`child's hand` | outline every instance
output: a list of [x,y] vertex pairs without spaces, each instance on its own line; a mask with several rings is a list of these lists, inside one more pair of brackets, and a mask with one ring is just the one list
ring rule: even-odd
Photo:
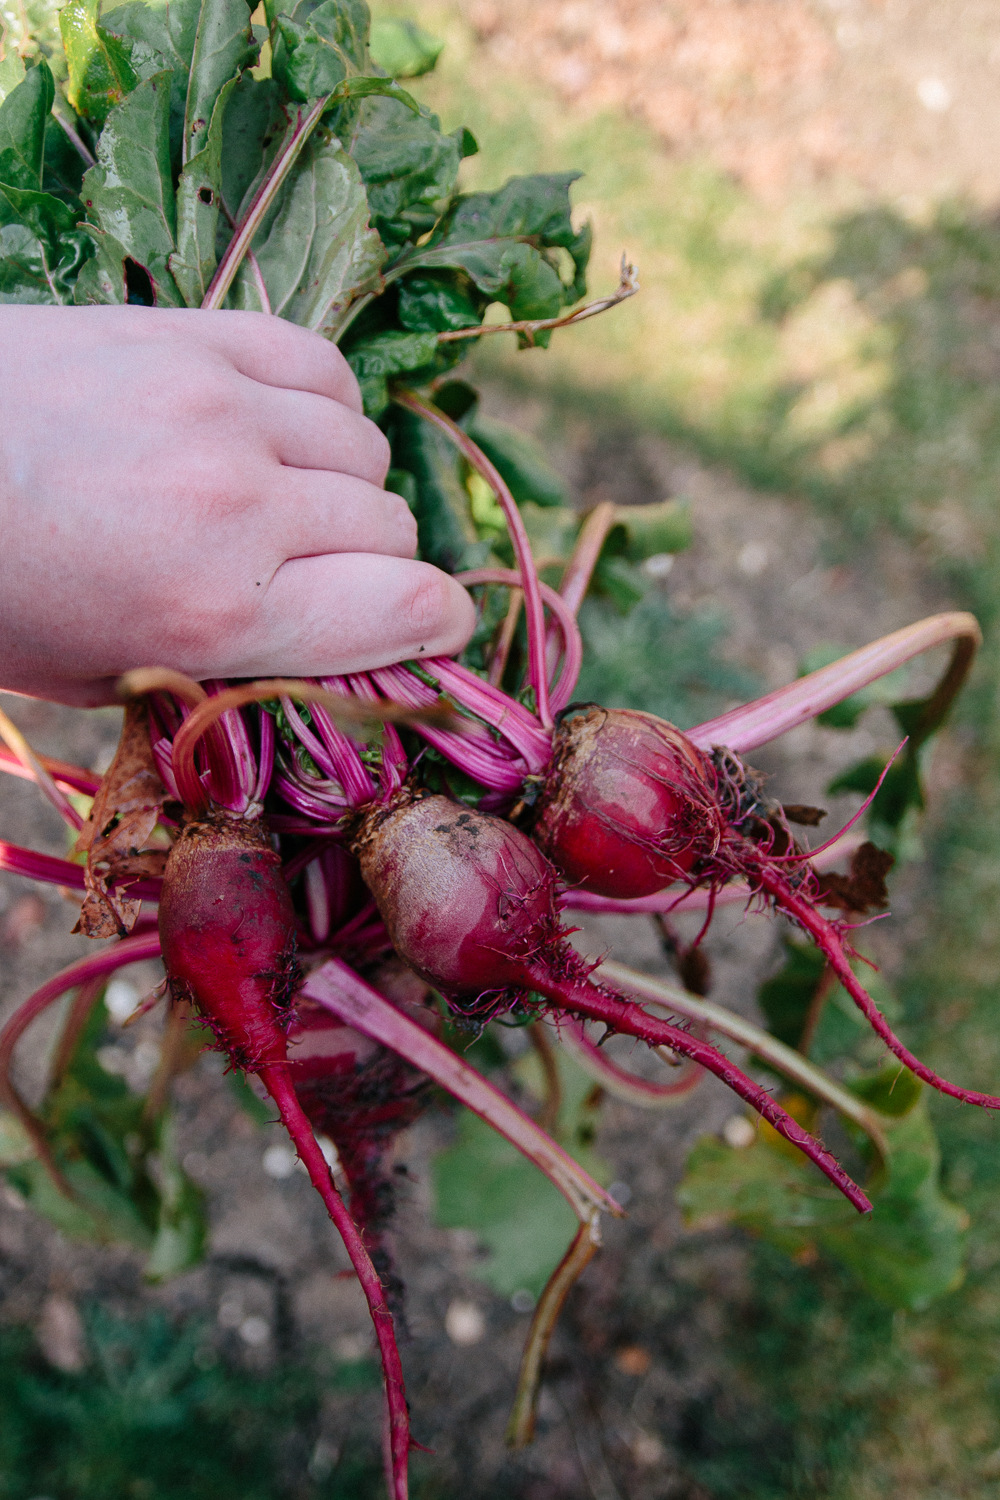
[[196,678],[337,674],[419,656],[456,653],[470,636],[475,613],[465,589],[430,565],[414,561],[416,526],[404,501],[381,488],[390,458],[386,438],[362,413],[356,381],[338,350],[321,337],[266,314],[100,307],[63,308],[0,306],[0,687],[84,706],[113,701],[113,682],[126,668],[150,665],[172,666]]

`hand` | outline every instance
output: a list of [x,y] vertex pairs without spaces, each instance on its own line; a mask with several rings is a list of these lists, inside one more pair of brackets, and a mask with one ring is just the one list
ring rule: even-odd
[[466,591],[441,571],[414,559],[417,528],[403,499],[381,489],[389,461],[388,443],[364,415],[355,379],[340,352],[320,336],[264,314],[104,307],[63,308],[0,306],[0,688],[84,706],[114,702],[114,681],[127,668],[154,665],[175,667],[195,678],[276,675],[330,675],[461,650],[473,629],[474,611]]

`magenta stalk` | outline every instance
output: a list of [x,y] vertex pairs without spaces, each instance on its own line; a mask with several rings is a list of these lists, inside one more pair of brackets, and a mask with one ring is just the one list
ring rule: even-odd
[[12,1083],[10,1073],[14,1050],[22,1035],[37,1017],[69,990],[103,978],[125,965],[160,956],[159,935],[154,931],[129,937],[66,967],[22,1003],[0,1031],[0,1100],[16,1115],[30,1135],[40,1157],[60,1191],[72,1198],[72,1189],[53,1158],[43,1126],[24,1102]]
[[[750,910],[758,891],[742,880],[733,880],[714,893],[708,887],[679,892],[675,885],[649,896],[621,899],[570,888],[564,892],[561,903],[564,909],[609,914],[642,914],[700,912],[732,905],[746,905]],[[807,855],[807,862],[815,871],[822,872],[832,869],[844,859],[850,857],[865,840],[864,834],[852,831],[839,837],[815,856]]]
[[392,1500],[407,1500],[408,1486],[409,1421],[402,1368],[395,1336],[392,1315],[386,1302],[384,1290],[355,1223],[335,1186],[328,1166],[289,1079],[288,1065],[262,1067],[258,1074],[277,1105],[282,1120],[310,1177],[343,1241],[366,1298],[379,1346],[384,1376],[388,1415]]
[[800,1125],[760,1086],[715,1048],[679,1027],[652,1017],[639,1005],[630,1003],[584,979],[571,977],[555,981],[545,969],[534,968],[529,971],[530,986],[563,1010],[604,1023],[613,1031],[635,1036],[655,1047],[664,1046],[704,1067],[749,1104],[782,1136],[805,1153],[861,1213],[871,1212],[871,1202],[825,1147]]
[[540,1130],[536,1123],[483,1077],[412,1020],[401,1013],[342,961],[334,958],[309,975],[300,993],[324,1007],[346,1024],[381,1043],[433,1078],[532,1161],[564,1196],[581,1223],[588,1222],[595,1209],[621,1216],[622,1208],[561,1147]]
[[853,973],[837,928],[791,887],[782,874],[762,861],[755,876],[761,887],[774,901],[777,907],[811,935],[848,993],[890,1051],[920,1079],[938,1091],[960,1101],[993,1110],[1000,1110],[1000,1098],[957,1086],[944,1079],[911,1053],[896,1036],[872,999]]
[[399,404],[430,422],[447,435],[467,461],[492,489],[503,511],[513,546],[519,572],[518,585],[524,589],[528,644],[528,680],[534,690],[539,720],[544,728],[551,728],[553,723],[549,700],[546,661],[544,616],[539,581],[523,519],[509,489],[494,466],[465,432],[443,412],[411,391],[401,389],[394,392],[394,398]]
[[742,755],[801,725],[929,649],[952,641],[956,642],[952,660],[924,714],[929,723],[939,722],[964,681],[982,637],[978,622],[968,612],[951,612],[933,616],[889,635],[754,702],[731,711],[686,732],[697,748],[707,751],[720,744]]

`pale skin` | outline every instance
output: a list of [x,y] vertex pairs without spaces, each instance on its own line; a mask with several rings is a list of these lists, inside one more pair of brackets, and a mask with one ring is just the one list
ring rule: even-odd
[[341,353],[324,338],[266,314],[106,307],[73,308],[2,306],[0,324],[0,689],[86,707],[115,702],[114,681],[130,667],[169,665],[195,678],[338,674],[459,651],[471,634],[475,615],[467,592],[447,575],[415,559],[416,526],[405,501],[383,489],[390,447],[377,426],[364,417],[356,381]]

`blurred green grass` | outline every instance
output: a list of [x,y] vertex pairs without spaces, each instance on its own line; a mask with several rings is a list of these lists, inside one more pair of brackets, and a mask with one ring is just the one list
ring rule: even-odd
[[[469,186],[498,184],[511,173],[579,167],[587,174],[573,191],[596,228],[593,292],[610,290],[623,247],[641,268],[643,294],[613,313],[556,338],[544,356],[484,342],[473,358],[480,375],[544,397],[553,431],[571,416],[679,438],[757,486],[808,495],[828,520],[831,546],[847,558],[876,532],[894,534],[984,625],[986,644],[953,724],[964,775],[928,813],[920,937],[896,983],[905,1004],[904,1037],[942,1073],[984,1090],[1000,1084],[1000,937],[1000,732],[997,697],[1000,633],[1000,220],[969,203],[945,202],[908,217],[895,205],[866,201],[841,186],[764,208],[708,162],[672,160],[636,121],[607,115],[584,118],[522,72],[505,71],[479,49],[454,6],[421,5],[421,21],[448,41],[437,72],[416,87],[450,129],[461,120],[476,132],[482,152],[466,164]],[[1000,1497],[1000,1139],[996,1117],[935,1098],[932,1107],[945,1152],[945,1188],[972,1216],[970,1267],[964,1286],[922,1315],[890,1314],[824,1266],[798,1268],[757,1246],[751,1303],[733,1307],[730,1353],[745,1396],[736,1421],[722,1396],[692,1413],[679,1438],[691,1472],[717,1497],[826,1496],[840,1500]]]

